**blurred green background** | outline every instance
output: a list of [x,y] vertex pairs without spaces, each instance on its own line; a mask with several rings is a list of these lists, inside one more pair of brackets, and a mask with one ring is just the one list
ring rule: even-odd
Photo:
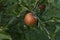
[[[0,0],[0,40],[60,40],[60,0]],[[24,17],[27,10],[32,11],[33,11],[37,14],[34,14],[39,18],[38,25],[33,26],[35,27],[30,26],[32,27],[27,26],[24,22]],[[40,5],[44,4],[42,5],[46,5],[46,8],[44,10],[40,10],[37,5],[39,4]]]

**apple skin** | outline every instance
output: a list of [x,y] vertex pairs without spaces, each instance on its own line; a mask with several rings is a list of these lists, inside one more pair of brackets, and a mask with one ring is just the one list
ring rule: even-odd
[[25,24],[29,26],[31,26],[37,23],[37,18],[34,16],[33,16],[31,12],[30,12],[26,14],[24,20]]

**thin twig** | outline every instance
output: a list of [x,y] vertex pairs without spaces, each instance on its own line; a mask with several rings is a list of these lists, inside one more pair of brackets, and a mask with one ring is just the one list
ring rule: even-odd
[[48,37],[50,40],[51,38],[49,35],[50,34],[46,28],[45,29],[45,24],[41,22],[41,21],[38,17],[38,19],[40,23],[39,25],[41,26],[40,29],[48,34]]
[[38,2],[41,0],[36,0],[35,4],[32,10],[33,12],[38,4]]

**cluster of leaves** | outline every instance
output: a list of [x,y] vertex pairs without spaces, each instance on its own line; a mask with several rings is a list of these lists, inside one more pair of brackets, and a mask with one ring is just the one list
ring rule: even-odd
[[[1,36],[1,40],[3,39],[4,40],[12,40],[10,39],[15,40],[60,40],[60,30],[59,32],[60,28],[60,13],[59,15],[60,11],[60,8],[59,10],[60,6],[60,0],[0,0],[0,34],[4,36]],[[35,25],[34,27],[29,27],[26,25],[25,24],[23,20],[24,20],[24,17],[27,10],[32,11],[34,11],[35,12],[38,19],[39,19],[38,24],[39,25]],[[46,7],[44,10],[40,10],[37,5],[39,4],[39,5],[43,4],[47,6]]]

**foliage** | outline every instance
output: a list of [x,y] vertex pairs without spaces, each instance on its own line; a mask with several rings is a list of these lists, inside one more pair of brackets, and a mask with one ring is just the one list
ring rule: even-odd
[[[0,32],[1,36],[0,34],[0,40],[60,40],[60,30],[59,32],[60,28],[60,0],[0,0]],[[27,26],[24,22],[24,18],[26,14],[26,11],[30,11],[34,12],[38,19],[38,21],[37,25],[31,26],[32,27]],[[46,5],[46,8],[44,10],[40,10],[38,6],[39,5]]]

